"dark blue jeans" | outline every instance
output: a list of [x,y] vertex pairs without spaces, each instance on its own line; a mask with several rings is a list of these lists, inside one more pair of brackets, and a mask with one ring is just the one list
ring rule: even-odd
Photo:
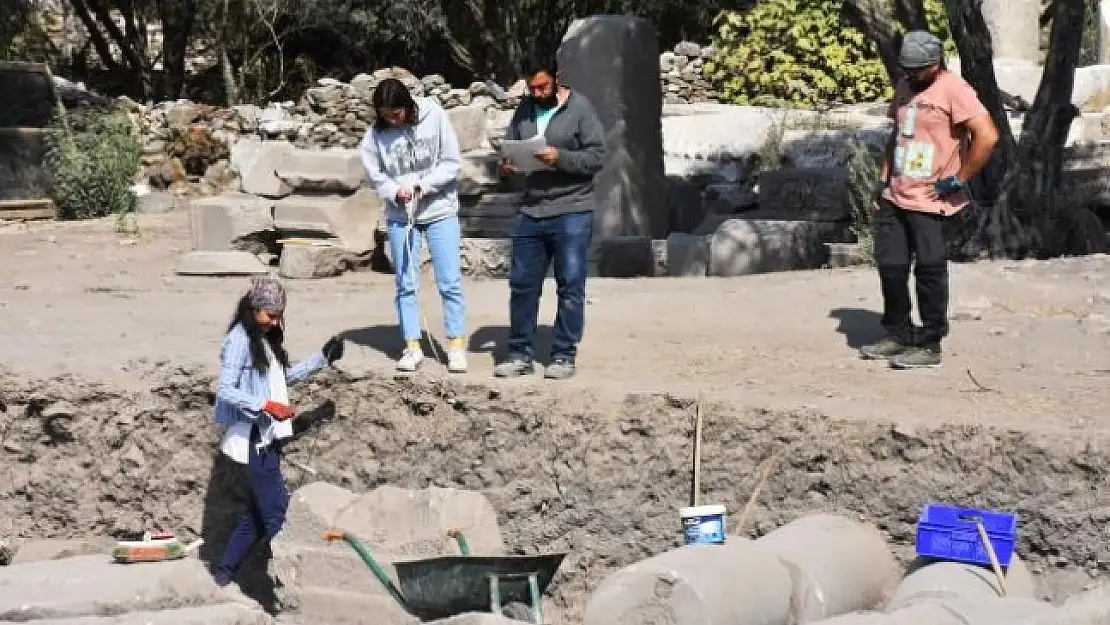
[[215,576],[218,582],[229,582],[253,546],[260,541],[272,539],[281,529],[285,520],[288,504],[288,493],[280,468],[280,443],[276,442],[258,452],[257,444],[260,438],[257,424],[252,429],[248,464],[246,468],[249,480],[250,499],[248,508],[230,537],[222,559],[215,571]]
[[558,302],[551,356],[553,360],[562,359],[574,362],[584,328],[585,289],[587,273],[587,250],[592,236],[593,212],[579,212],[539,219],[521,213],[517,215],[512,236],[512,256],[509,276],[510,296],[510,333],[508,343],[509,357],[531,361],[534,357],[533,343],[543,283],[549,267],[553,261]]

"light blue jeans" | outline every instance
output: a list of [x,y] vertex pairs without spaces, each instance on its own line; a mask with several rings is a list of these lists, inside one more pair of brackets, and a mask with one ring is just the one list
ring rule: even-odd
[[396,279],[396,306],[402,335],[407,342],[421,339],[421,321],[420,306],[417,296],[417,282],[421,278],[420,260],[422,252],[422,234],[426,235],[437,287],[443,303],[445,332],[448,339],[465,337],[465,301],[462,288],[460,249],[460,224],[457,217],[450,217],[435,222],[414,225],[406,242],[405,231],[406,223],[390,220],[388,224],[388,236]]

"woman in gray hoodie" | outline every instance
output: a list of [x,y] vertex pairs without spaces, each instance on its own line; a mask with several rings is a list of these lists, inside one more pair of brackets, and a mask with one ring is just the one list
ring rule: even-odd
[[362,141],[360,151],[372,186],[385,203],[390,248],[396,277],[396,304],[401,331],[406,346],[396,366],[401,371],[415,371],[425,358],[421,346],[421,317],[416,290],[420,279],[421,234],[426,235],[439,293],[442,299],[448,350],[448,371],[465,372],[467,367],[465,341],[465,302],[461,280],[459,207],[457,178],[461,161],[458,139],[445,112],[434,98],[421,98],[418,103],[400,80],[390,78],[380,82],[371,97],[377,119]]

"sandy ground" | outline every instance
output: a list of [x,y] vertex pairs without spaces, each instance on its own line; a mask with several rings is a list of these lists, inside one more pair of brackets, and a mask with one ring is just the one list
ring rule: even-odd
[[[634,391],[694,392],[763,408],[810,409],[835,417],[933,424],[951,421],[1053,431],[1089,427],[1108,417],[1103,408],[1110,396],[1110,291],[1105,256],[1044,262],[987,262],[953,267],[953,325],[942,370],[897,372],[880,363],[859,360],[854,347],[879,336],[880,300],[874,271],[863,269],[782,273],[731,279],[686,279],[592,280],[588,287],[587,331],[580,352],[578,378],[555,384],[538,376],[508,384],[585,386],[618,397]],[[138,239],[119,235],[112,222],[7,224],[0,232],[0,360],[16,372],[48,374],[61,370],[122,379],[143,360],[217,367],[219,342],[234,304],[248,279],[174,276],[176,256],[189,247],[186,215],[142,216]],[[347,332],[354,343],[344,361],[346,367],[387,366],[399,347],[390,276],[371,273],[350,273],[335,279],[290,282],[289,345],[295,357],[317,346],[333,333]],[[507,330],[507,282],[479,279],[468,283],[471,378],[487,382]],[[425,282],[423,299],[433,334],[442,338],[441,311],[431,281]],[[544,353],[554,313],[554,285],[550,280],[541,310],[540,354]]]

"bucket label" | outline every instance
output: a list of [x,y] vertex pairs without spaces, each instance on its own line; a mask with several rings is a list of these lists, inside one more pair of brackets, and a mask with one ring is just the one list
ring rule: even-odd
[[685,539],[686,544],[721,544],[725,542],[723,515],[708,515],[687,517],[683,519]]

